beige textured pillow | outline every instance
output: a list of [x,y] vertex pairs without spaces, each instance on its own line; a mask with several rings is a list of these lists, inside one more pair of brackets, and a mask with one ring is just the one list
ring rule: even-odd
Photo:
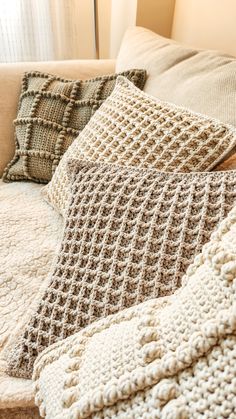
[[147,29],[139,27],[133,27],[128,29],[124,37],[116,62],[116,71],[123,71],[134,67],[147,69],[148,77],[144,91],[157,97],[162,100],[171,102],[176,104],[218,119],[226,123],[236,126],[236,58],[228,56],[216,51],[202,50],[197,50],[163,37]]
[[50,347],[39,356],[35,364],[34,376],[36,393],[35,400],[43,417],[52,418],[127,418],[196,419],[235,418],[236,408],[236,392],[235,388],[236,366],[236,300],[235,296],[236,258],[236,207],[215,233],[189,268],[184,280],[184,286],[172,296],[144,303],[97,322],[71,337]]
[[146,300],[171,294],[181,285],[182,276],[196,255],[208,240],[212,231],[225,216],[236,202],[236,172],[223,172],[182,174],[160,173],[155,170],[116,166],[74,160],[69,169],[72,174],[72,192],[61,246],[50,281],[46,286],[37,309],[22,334],[21,338],[10,354],[8,372],[16,376],[30,377],[36,356],[46,347],[73,334],[96,320]]
[[[4,171],[3,181],[29,180],[46,184],[51,178],[63,154],[85,126],[91,117],[113,90],[117,74],[101,76],[88,80],[69,80],[56,76],[35,71],[25,73],[22,82],[22,88],[17,117],[15,121],[15,136],[16,146],[15,155]],[[146,71],[133,69],[120,73],[128,78],[139,87],[143,88],[146,77]]]
[[151,167],[164,172],[175,172],[208,171],[212,168],[236,145],[236,129],[214,120],[168,103],[162,102],[142,92],[126,79],[119,76],[114,90],[110,96],[91,119],[85,128],[67,151],[56,170],[52,180],[43,191],[44,198],[65,216],[69,195],[68,177],[66,171],[66,163],[71,157],[113,163],[130,166]]

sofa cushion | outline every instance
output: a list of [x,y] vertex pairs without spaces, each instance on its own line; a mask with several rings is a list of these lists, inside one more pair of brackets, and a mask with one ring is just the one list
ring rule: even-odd
[[128,29],[123,39],[116,63],[116,71],[122,71],[142,65],[147,70],[148,78],[144,91],[157,97],[162,100],[166,100],[218,119],[224,122],[236,126],[236,59],[226,55],[214,51],[200,50],[194,49],[158,35],[144,28],[136,27]]
[[96,161],[101,161],[129,166],[152,167],[164,172],[177,172],[206,171],[212,169],[236,144],[236,131],[234,127],[228,126],[220,122],[156,99],[139,90],[125,78],[119,77],[113,92],[91,119],[83,131],[64,155],[51,181],[43,190],[43,194],[47,201],[64,215],[68,204],[69,186],[66,170],[66,163],[71,157]]
[[[22,89],[17,117],[15,121],[15,130],[16,148],[14,157],[5,169],[3,176],[3,180],[32,180],[37,182],[46,183],[50,180],[55,169],[65,151],[84,127],[94,113],[113,90],[117,74],[99,77],[85,81],[64,79],[57,76],[38,72],[29,72],[24,75],[22,82]],[[129,70],[121,74],[128,78],[139,87],[143,88],[146,76],[144,70]]]
[[181,289],[171,296],[146,302],[94,323],[80,332],[46,349],[37,359],[34,372],[36,395],[35,399],[43,417],[105,418],[231,418],[235,417],[236,335],[236,308],[235,289],[236,257],[236,207],[220,226],[189,268]]
[[146,300],[171,294],[181,285],[181,279],[187,268],[209,238],[211,233],[236,202],[236,172],[195,173],[185,174],[161,173],[153,169],[145,169],[126,167],[73,160],[68,169],[72,177],[72,192],[61,246],[52,274],[36,310],[17,343],[12,350],[8,360],[8,371],[11,375],[30,377],[36,356],[46,347],[76,332],[99,318],[104,317]]

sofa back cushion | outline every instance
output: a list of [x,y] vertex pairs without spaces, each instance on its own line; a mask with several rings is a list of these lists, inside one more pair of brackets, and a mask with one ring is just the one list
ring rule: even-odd
[[194,49],[180,44],[172,40],[164,38],[144,28],[136,27],[128,29],[125,34],[116,63],[116,71],[122,71],[132,68],[145,68],[148,74],[148,78],[145,86],[144,91],[157,97],[162,100],[168,101],[218,119],[224,122],[236,126],[236,59],[215,51]]

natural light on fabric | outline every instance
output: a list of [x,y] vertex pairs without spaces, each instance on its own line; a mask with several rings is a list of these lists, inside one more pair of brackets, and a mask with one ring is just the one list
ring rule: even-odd
[[94,6],[93,0],[53,0],[0,0],[0,62],[29,61],[38,61],[83,58],[95,58]]

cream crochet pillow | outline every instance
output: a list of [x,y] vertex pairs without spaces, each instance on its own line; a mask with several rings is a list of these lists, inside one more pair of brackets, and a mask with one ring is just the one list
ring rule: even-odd
[[56,170],[51,182],[43,190],[43,194],[47,201],[64,215],[69,197],[68,177],[66,171],[66,163],[71,158],[86,159],[94,161],[100,161],[128,166],[151,167],[164,172],[178,172],[208,171],[216,165],[234,146],[236,142],[236,129],[220,122],[192,112],[149,96],[141,91],[125,78],[119,76],[114,91],[94,115],[79,136],[65,154]]
[[72,174],[72,192],[61,247],[50,278],[37,308],[11,353],[8,362],[8,373],[17,376],[30,377],[37,354],[54,342],[67,337],[100,318],[117,312],[146,300],[171,294],[180,286],[182,277],[195,256],[209,239],[211,233],[221,220],[225,217],[236,202],[236,172],[173,174],[161,173],[151,169],[142,169],[74,160],[69,169]]
[[35,382],[35,400],[40,409],[41,415],[48,418],[95,418],[99,419],[110,418],[164,418],[236,418],[236,391],[235,387],[236,367],[236,207],[223,222],[189,268],[183,282],[183,287],[170,297],[152,300],[99,321],[64,341],[57,343],[44,351],[36,361],[33,378]]

